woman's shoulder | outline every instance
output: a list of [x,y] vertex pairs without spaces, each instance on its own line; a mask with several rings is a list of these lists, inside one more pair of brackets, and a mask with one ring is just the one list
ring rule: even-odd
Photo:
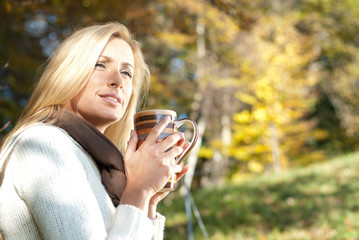
[[67,134],[67,132],[60,128],[59,127],[43,123],[37,123],[30,125],[20,130],[13,136],[12,141],[15,142],[21,142],[30,140],[32,141],[36,140],[36,139],[41,141],[42,142],[47,142],[60,143],[64,144],[67,142],[73,142],[72,138]]
[[68,136],[68,135],[64,130],[59,127],[52,125],[44,123],[35,123],[33,124],[28,126],[20,130],[16,135],[21,136],[21,138],[25,137],[29,137],[54,136]]
[[[17,132],[0,154],[0,170],[1,172],[2,160],[7,159],[11,156],[17,159],[21,159],[27,161],[29,156],[33,157],[37,155],[39,163],[41,159],[51,158],[53,162],[59,162],[64,163],[68,159],[72,159],[77,158],[82,161],[82,160],[87,161],[89,156],[83,149],[66,131],[59,127],[42,123],[35,123],[37,124],[30,125]],[[75,162],[74,160],[69,162]]]
[[[67,159],[73,159],[74,155],[81,156],[78,154],[83,152],[76,143],[65,131],[58,127],[46,124],[37,123],[28,126],[18,131],[7,144],[0,154],[0,174],[6,168],[8,162],[13,162],[14,166],[21,165],[26,165],[30,169],[32,165],[37,166],[43,164],[51,163],[55,166],[59,163],[64,164]],[[33,161],[34,157],[38,160]]]

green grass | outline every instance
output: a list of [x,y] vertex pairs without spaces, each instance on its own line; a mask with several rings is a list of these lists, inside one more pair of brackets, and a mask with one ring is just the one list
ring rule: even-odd
[[[327,162],[285,172],[280,175],[266,175],[258,176],[240,184],[229,184],[223,187],[208,189],[197,189],[192,192],[195,202],[200,212],[202,219],[211,239],[244,239],[248,240],[255,239],[271,240],[286,239],[314,239],[318,240],[331,239],[359,239],[359,153],[356,153],[337,158]],[[186,218],[184,204],[184,200],[177,191],[159,207],[159,211],[166,216],[165,239],[175,240],[180,239],[187,239]],[[198,224],[193,215],[193,222],[195,234],[195,239],[204,239]]]

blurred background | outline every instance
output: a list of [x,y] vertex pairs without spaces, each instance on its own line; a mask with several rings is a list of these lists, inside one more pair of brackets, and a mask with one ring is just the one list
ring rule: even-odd
[[118,21],[126,25],[142,45],[144,54],[151,70],[151,90],[144,104],[144,108],[169,108],[178,112],[180,118],[189,116],[198,123],[200,131],[198,143],[187,159],[193,170],[184,179],[191,190],[193,216],[186,214],[183,186],[163,201],[161,212],[167,216],[166,239],[317,239],[359,239],[359,183],[359,155],[355,153],[359,147],[359,0],[113,0],[0,0],[0,125],[2,137],[12,128],[26,103],[40,67],[62,40],[78,28],[99,22]]

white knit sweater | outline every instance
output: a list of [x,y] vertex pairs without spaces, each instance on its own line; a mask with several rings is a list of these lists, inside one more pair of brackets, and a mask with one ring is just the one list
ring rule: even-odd
[[101,182],[99,170],[89,155],[64,131],[58,127],[39,124],[27,128],[13,139],[6,150],[1,153],[0,158],[0,233],[5,240],[50,239],[48,240],[67,239],[92,239],[96,240],[105,239],[163,239],[164,217],[158,214],[158,218],[154,220],[147,219],[147,213],[135,207],[128,205],[121,205],[115,208],[112,203]]

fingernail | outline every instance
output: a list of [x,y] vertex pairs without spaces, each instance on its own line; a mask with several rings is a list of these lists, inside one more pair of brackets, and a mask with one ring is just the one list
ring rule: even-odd
[[132,128],[130,135],[131,139],[132,138],[134,134],[134,130]]
[[176,165],[176,172],[182,172],[182,168],[183,169],[181,165]]

